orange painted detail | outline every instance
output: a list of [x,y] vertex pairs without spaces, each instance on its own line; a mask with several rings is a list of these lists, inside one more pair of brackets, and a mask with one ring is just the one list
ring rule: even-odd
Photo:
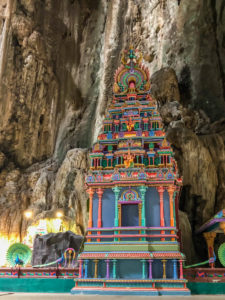
[[[165,226],[164,213],[164,207],[163,198],[164,188],[161,186],[157,188],[159,194],[160,200],[160,226],[163,227]],[[161,231],[161,234],[165,234],[165,231]],[[166,238],[161,238],[162,241],[166,240],[164,239]]]
[[[97,227],[100,228],[101,228],[102,224],[102,196],[104,191],[102,190],[104,189],[99,188],[97,189],[98,201],[98,220]],[[100,233],[102,232],[98,232],[98,235],[102,234]],[[100,240],[101,239],[97,239],[98,243]]]
[[[174,216],[173,201],[173,197],[175,189],[175,187],[171,185],[171,186],[168,187],[169,200],[170,208],[170,226],[173,227],[174,227]],[[174,231],[171,231],[171,234],[174,234]],[[173,238],[172,240],[174,241],[175,239]]]

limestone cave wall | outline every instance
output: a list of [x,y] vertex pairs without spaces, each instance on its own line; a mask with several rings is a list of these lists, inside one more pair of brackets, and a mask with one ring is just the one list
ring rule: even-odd
[[35,213],[34,220],[52,215],[57,208],[63,208],[69,217],[74,218],[81,231],[85,230],[86,221],[87,197],[83,189],[84,176],[88,166],[87,152],[99,132],[103,116],[111,97],[114,71],[120,63],[120,51],[131,43],[143,52],[145,62],[152,75],[152,93],[157,99],[167,134],[168,140],[172,143],[184,184],[180,202],[180,214],[184,245],[184,250],[190,262],[206,254],[201,239],[195,237],[194,232],[204,222],[225,206],[225,118],[225,4],[223,0],[81,0],[0,0],[0,232],[10,237],[15,236],[22,238],[30,221],[24,220],[23,211],[30,207]]

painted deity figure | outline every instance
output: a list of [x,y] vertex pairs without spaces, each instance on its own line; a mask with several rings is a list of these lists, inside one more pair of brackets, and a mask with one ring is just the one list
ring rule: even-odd
[[135,155],[130,153],[130,149],[128,149],[128,154],[123,156],[124,158],[124,163],[126,168],[127,168],[131,167],[134,163],[134,161]]
[[130,116],[128,121],[126,121],[127,127],[127,129],[129,132],[133,130],[134,128],[134,123],[131,117]]

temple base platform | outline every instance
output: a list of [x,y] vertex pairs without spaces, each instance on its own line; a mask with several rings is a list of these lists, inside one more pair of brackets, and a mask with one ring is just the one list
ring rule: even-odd
[[186,286],[186,280],[150,280],[146,279],[140,280],[132,280],[120,279],[122,280],[114,279],[105,279],[97,278],[95,279],[75,279],[76,284],[74,288],[71,290],[71,294],[81,294],[104,295],[143,295],[150,296],[173,295],[190,295],[190,290]]

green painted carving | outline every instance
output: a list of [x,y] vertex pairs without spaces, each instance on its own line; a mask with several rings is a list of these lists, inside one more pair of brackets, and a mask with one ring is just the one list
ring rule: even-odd
[[[116,186],[117,187],[112,188],[113,192],[114,190],[115,196],[115,215],[114,226],[117,227],[118,227],[119,223],[118,225],[118,201],[121,188]],[[115,234],[118,234],[118,231],[115,231]],[[115,241],[118,241],[118,238],[115,238]]]
[[222,244],[221,244],[218,250],[218,255],[220,263],[225,267],[225,243],[224,243]]
[[107,167],[107,161],[108,160],[104,159],[103,158],[102,165],[103,168]]
[[147,166],[148,166],[149,163],[148,158],[144,158],[144,165]]
[[112,151],[113,149],[112,145],[108,145],[108,151]]
[[127,129],[127,127],[125,123],[123,123],[122,126],[122,131],[126,131]]
[[146,242],[143,242],[143,244],[131,244],[133,243],[125,244],[118,243],[112,242],[114,243],[102,244],[94,244],[90,245],[85,244],[84,247],[84,251],[91,252],[106,251],[104,252],[117,251],[179,251],[179,249],[178,244],[173,244],[169,245],[163,244],[154,244]]
[[117,260],[113,259],[112,262],[113,260],[113,279],[116,279],[116,264]]
[[142,207],[142,217],[141,224],[142,226],[146,226],[145,211],[145,195],[147,188],[146,186],[141,186],[140,188],[139,186],[140,195],[141,193]]
[[161,161],[160,157],[155,157],[154,164],[157,166]]
[[144,260],[141,260],[142,264],[142,279],[145,279],[146,277],[146,260],[142,259]]

